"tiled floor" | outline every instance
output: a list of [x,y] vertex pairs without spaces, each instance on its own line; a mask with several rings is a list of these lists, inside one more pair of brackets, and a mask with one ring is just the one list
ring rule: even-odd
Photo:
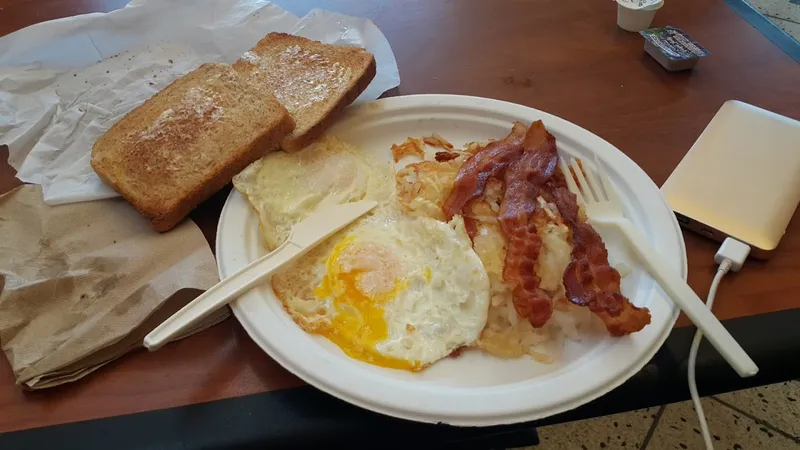
[[800,41],[800,1],[784,0],[745,0],[749,3],[776,25],[795,38]]
[[[541,444],[528,450],[587,450],[591,449],[620,450],[702,450],[704,446],[693,406],[689,401],[674,404],[592,419],[538,428]],[[784,383],[704,398],[702,403],[717,450],[800,450],[800,381]]]

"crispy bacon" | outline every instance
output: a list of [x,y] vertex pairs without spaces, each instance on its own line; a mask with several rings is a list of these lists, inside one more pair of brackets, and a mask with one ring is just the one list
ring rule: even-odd
[[[553,303],[548,293],[540,288],[540,278],[537,274],[537,266],[542,244],[537,229],[547,223],[546,212],[538,205],[537,198],[542,197],[545,201],[555,203],[565,223],[572,233],[571,261],[564,273],[563,280],[567,297],[574,304],[587,307],[602,320],[612,335],[619,336],[639,331],[650,322],[649,310],[635,306],[620,293],[620,275],[608,262],[607,250],[600,236],[591,226],[580,219],[576,197],[568,190],[564,175],[556,169],[558,156],[555,139],[545,128],[541,121],[536,121],[526,130],[522,124],[515,123],[511,133],[504,139],[490,143],[468,158],[457,175],[450,194],[443,205],[443,213],[448,220],[464,211],[471,201],[483,195],[489,178],[504,180],[505,189],[498,218],[502,230],[508,241],[502,279],[513,287],[513,302],[518,315],[525,318],[535,327],[542,327],[552,315]],[[475,220],[465,217],[467,232],[473,237],[477,231]]]
[[[505,191],[498,218],[502,229],[508,240],[503,275],[504,280],[513,287],[513,303],[518,314],[526,319],[535,327],[541,327],[549,320],[553,310],[552,299],[539,285],[541,280],[537,274],[536,267],[542,243],[537,231],[537,223],[546,223],[545,213],[537,207],[536,199],[542,192],[542,188],[552,175],[556,167],[557,153],[554,137],[547,132],[540,120],[527,129],[520,123],[515,123],[511,133],[504,139],[490,143],[469,158],[461,168],[443,208],[445,215],[448,219],[457,214],[462,214],[468,203],[482,195],[490,178],[504,179]],[[465,222],[469,235],[474,236],[477,228],[471,219]]]
[[592,226],[580,220],[576,198],[563,184],[553,190],[554,201],[565,223],[572,231],[572,242],[573,246],[570,263],[564,273],[563,280],[567,298],[574,304],[587,307],[602,320],[612,336],[620,336],[632,333],[640,330],[650,323],[651,318],[648,308],[638,308],[620,293],[620,274],[608,264],[608,253],[602,239]]
[[502,201],[498,218],[502,230],[508,240],[503,275],[505,281],[513,286],[513,303],[518,314],[526,319],[535,327],[541,327],[549,320],[553,310],[552,299],[547,292],[540,288],[540,278],[537,274],[537,265],[542,243],[537,231],[538,227],[547,223],[547,215],[538,205],[536,199],[541,196],[545,183],[549,180],[556,168],[557,154],[555,138],[546,131],[541,121],[532,123],[525,137],[523,155],[505,170],[505,193]]
[[452,160],[457,158],[462,155],[457,152],[445,151],[435,152],[435,160],[438,162],[444,162]]
[[449,222],[454,215],[462,214],[468,203],[483,194],[489,178],[501,176],[508,165],[519,158],[523,152],[523,143],[527,130],[521,123],[515,122],[511,132],[506,138],[492,142],[466,160],[462,166],[453,184],[451,192],[443,206],[444,215]]

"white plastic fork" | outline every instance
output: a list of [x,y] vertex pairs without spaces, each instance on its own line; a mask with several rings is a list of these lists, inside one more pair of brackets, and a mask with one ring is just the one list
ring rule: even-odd
[[596,159],[596,168],[600,183],[595,177],[594,173],[586,167],[582,168],[574,158],[571,161],[577,184],[564,159],[560,157],[559,164],[565,176],[569,190],[575,194],[585,207],[586,214],[591,222],[613,226],[626,237],[631,247],[649,272],[664,290],[702,332],[708,340],[742,378],[752,376],[758,372],[758,367],[683,279],[660,256],[647,240],[624,214],[623,205],[607,177],[600,161]]

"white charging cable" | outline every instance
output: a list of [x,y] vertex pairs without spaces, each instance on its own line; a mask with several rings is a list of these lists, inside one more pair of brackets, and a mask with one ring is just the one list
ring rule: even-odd
[[[750,252],[750,246],[731,238],[726,238],[714,258],[719,267],[710,287],[706,303],[708,309],[712,308],[718,287],[722,279],[730,270],[739,271]],[[698,349],[703,336],[699,329],[694,336],[690,349],[688,364],[688,380],[691,397],[697,414],[706,450],[713,450],[713,445],[705,416],[697,389],[695,373]]]

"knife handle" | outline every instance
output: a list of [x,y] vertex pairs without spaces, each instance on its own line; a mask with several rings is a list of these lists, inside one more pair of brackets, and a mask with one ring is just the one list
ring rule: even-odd
[[214,311],[242,295],[278,269],[302,255],[307,248],[298,245],[288,239],[284,244],[274,251],[260,258],[212,287],[196,298],[150,332],[144,339],[144,346],[151,351],[156,350],[200,321]]

